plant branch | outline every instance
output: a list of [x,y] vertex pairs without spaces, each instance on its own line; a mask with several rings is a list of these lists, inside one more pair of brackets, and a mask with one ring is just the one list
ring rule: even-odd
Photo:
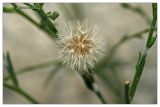
[[111,60],[115,54],[117,50],[118,49],[125,43],[130,40],[135,39],[133,38],[138,38],[139,39],[143,37],[143,34],[147,33],[149,30],[150,29],[145,29],[129,36],[125,36],[111,48],[109,53],[111,53],[109,55],[103,58],[101,62],[97,64],[95,68],[98,70],[102,71],[108,64],[108,62],[109,64]]
[[[4,12],[11,13],[16,13],[20,15],[25,18],[34,25],[38,28],[45,32],[46,33],[53,38],[53,33],[48,29],[47,29],[40,24],[38,23],[26,13],[25,12],[20,9],[22,8],[20,8],[14,3],[12,3],[13,7],[14,8],[10,8],[4,7],[3,10]],[[31,8],[29,9],[33,9],[33,10],[38,8],[33,7],[35,8]]]
[[44,87],[47,88],[49,84],[50,82],[51,84],[51,81],[55,74],[59,72],[57,71],[61,71],[59,70],[62,69],[62,64],[56,66],[54,66],[56,67],[52,69],[47,76],[47,77],[44,83]]
[[[30,66],[23,68],[17,71],[16,74],[18,75],[28,72],[32,72],[30,71],[35,70],[43,68],[48,67],[54,64],[58,65],[62,64],[61,63],[54,60],[55,61],[51,61],[43,63]],[[7,77],[4,77],[5,82],[6,81],[10,79],[10,76],[5,76]]]
[[6,57],[4,54],[4,59],[6,63],[5,63],[9,76],[7,77],[10,77],[14,85],[17,87],[19,86],[18,80],[16,76],[14,68],[9,54],[7,51]]
[[27,99],[29,101],[34,104],[38,104],[40,103],[33,98],[27,93],[23,90],[21,88],[12,86],[6,83],[3,83],[3,86],[21,95]]
[[104,99],[101,93],[100,92],[99,88],[97,84],[94,79],[93,74],[92,76],[91,72],[87,72],[89,73],[85,72],[80,74],[82,77],[85,83],[85,84],[89,90],[90,90],[96,94],[99,99],[100,99],[103,104],[107,104],[107,103]]
[[142,8],[138,7],[134,7],[127,3],[121,3],[121,6],[124,8],[136,13],[144,19],[147,24],[150,24],[151,23],[151,19],[150,18],[147,14]]
[[18,7],[15,3],[12,3],[13,6],[16,12],[25,18],[29,21],[36,26],[41,29],[41,25],[39,24],[33,19],[20,9]]
[[130,81],[125,81],[124,84],[124,91],[126,104],[130,104],[130,98],[129,89]]
[[157,19],[157,4],[154,4],[153,2],[152,6],[153,14],[153,18],[152,22],[148,36],[148,40],[147,40],[145,49],[142,55],[140,52],[139,56],[138,61],[136,65],[136,71],[134,77],[134,78],[131,85],[130,92],[131,102],[134,97],[137,87],[143,71],[144,65],[145,67],[146,58],[148,51],[152,46],[155,42],[156,38],[156,35],[154,38],[153,33],[153,32],[155,28]]
[[[110,54],[106,56],[97,64],[96,65],[95,70],[97,75],[105,82],[107,82],[107,84],[114,92],[117,96],[121,96],[122,95],[120,90],[117,88],[119,88],[118,85],[114,85],[114,83],[113,83],[107,78],[105,77],[108,76],[104,74],[106,73],[101,71],[104,71],[108,66],[109,68],[112,59],[116,53],[116,52],[122,45],[131,40],[136,38],[139,39],[140,39],[144,36],[142,35],[146,33],[150,30],[149,29],[145,29],[141,31],[140,31],[129,36],[128,34],[128,36],[124,36],[123,38],[118,41],[120,42],[118,42],[113,46],[112,47],[108,53],[110,53]],[[117,83],[117,84],[119,83],[121,87],[121,82],[120,84],[118,80]]]
[[41,19],[41,20],[43,23],[41,24],[45,26],[43,28],[49,32],[52,38],[58,38],[57,32],[58,34],[58,32],[56,28],[52,22],[50,20],[44,11],[42,7],[37,7],[36,5],[40,4],[38,3],[34,3],[34,5],[33,5],[29,3],[24,3],[25,5],[29,7],[38,14]]

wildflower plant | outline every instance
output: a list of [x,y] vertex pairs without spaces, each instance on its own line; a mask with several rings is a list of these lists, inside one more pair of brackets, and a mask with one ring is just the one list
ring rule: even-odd
[[[95,79],[95,75],[99,76],[100,78],[104,80],[111,89],[116,95],[118,100],[122,103],[126,103],[127,104],[131,103],[133,99],[144,68],[146,60],[147,55],[150,48],[152,47],[156,40],[156,36],[153,36],[155,30],[156,32],[157,12],[157,4],[155,3],[152,4],[152,9],[153,17],[152,21],[148,18],[146,13],[138,7],[133,7],[126,3],[122,3],[121,6],[124,8],[132,11],[139,14],[146,22],[150,27],[134,34],[129,36],[125,36],[116,44],[111,48],[109,53],[106,49],[105,43],[99,34],[99,31],[97,27],[89,24],[85,19],[85,21],[73,20],[64,25],[65,27],[60,30],[54,23],[59,16],[60,15],[57,11],[53,11],[45,12],[43,8],[44,3],[23,3],[26,7],[34,11],[40,18],[41,22],[39,23],[33,19],[33,18],[23,11],[23,9],[16,4],[12,2],[12,7],[3,6],[3,12],[8,13],[16,13],[20,15],[26,19],[34,25],[46,33],[47,33],[50,38],[56,41],[60,48],[58,61],[51,61],[49,62],[31,66],[24,68],[18,71],[15,71],[14,67],[11,60],[10,53],[4,54],[4,64],[8,72],[8,76],[4,76],[3,86],[13,91],[18,93],[24,97],[32,103],[41,103],[35,99],[30,95],[23,90],[19,84],[17,77],[17,75],[25,73],[38,69],[51,66],[56,65],[55,71],[57,71],[63,67],[68,67],[72,70],[77,70],[80,75],[84,81],[85,84],[88,89],[95,93],[95,94],[100,100],[104,104],[111,103],[102,95],[100,88]],[[115,85],[111,82],[111,78],[106,76],[103,71],[106,67],[111,68],[112,59],[117,49],[123,44],[127,41],[131,40],[135,38],[142,38],[143,33],[148,33],[149,31],[148,38],[145,49],[146,48],[142,55],[140,52],[136,67],[136,71],[131,85],[129,79],[124,82],[123,92],[119,91],[117,87],[118,85],[122,86],[120,81],[117,81]],[[49,82],[53,75],[53,72],[50,73],[46,81]],[[13,84],[11,85],[6,81],[11,80]],[[105,55],[104,53],[107,51],[109,54]],[[78,10],[76,8],[72,10]]]

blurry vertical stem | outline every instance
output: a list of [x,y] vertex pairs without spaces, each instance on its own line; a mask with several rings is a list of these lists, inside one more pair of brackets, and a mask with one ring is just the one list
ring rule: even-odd
[[86,86],[87,86],[87,88],[96,94],[99,99],[100,99],[103,104],[107,104],[107,103],[104,99],[101,93],[100,92],[98,85],[95,81],[94,78],[94,76],[93,76],[91,71],[89,67],[88,70],[88,72],[83,71],[85,72],[80,74],[82,77],[84,81]]
[[139,7],[134,7],[127,3],[121,3],[121,6],[126,9],[128,10],[132,10],[131,11],[136,13],[142,17],[146,22],[148,24],[152,23],[151,22],[150,18],[149,17],[145,11]]
[[74,17],[79,20],[83,20],[84,17],[83,12],[83,7],[80,7],[82,6],[78,3],[73,3],[75,4],[70,4],[71,8],[72,9],[74,13]]
[[139,81],[141,77],[142,73],[145,63],[146,58],[148,51],[153,45],[155,42],[157,35],[154,37],[153,34],[156,24],[157,18],[157,4],[155,3],[153,3],[152,6],[153,19],[151,25],[149,33],[148,38],[146,45],[146,48],[144,52],[143,53],[142,55],[140,52],[139,57],[136,67],[136,71],[134,77],[134,78],[131,85],[130,92],[131,102],[134,97]]
[[66,20],[74,20],[72,19],[82,20],[86,17],[85,16],[83,12],[83,7],[80,7],[82,6],[78,3],[66,4],[62,3],[57,5],[61,8],[60,9],[64,10],[62,12],[64,13],[65,17],[66,18],[68,19]]
[[19,87],[15,87],[10,85],[6,83],[3,83],[3,86],[13,91],[18,93],[23,96],[32,103],[34,104],[38,104],[40,103],[33,98],[27,93],[24,91]]
[[125,81],[124,84],[124,95],[125,93],[124,97],[125,95],[125,100],[126,104],[130,104],[130,100],[129,89],[130,81]]
[[63,68],[62,63],[61,64],[57,64],[56,63],[55,68],[52,69],[49,73],[44,83],[44,86],[46,89],[54,76],[59,70]]

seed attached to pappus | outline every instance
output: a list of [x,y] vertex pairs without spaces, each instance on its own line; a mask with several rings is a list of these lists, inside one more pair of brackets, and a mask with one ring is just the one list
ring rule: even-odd
[[60,44],[61,48],[59,55],[59,59],[70,67],[70,68],[75,69],[79,71],[87,71],[88,68],[93,68],[94,66],[94,65],[102,55],[102,52],[104,48],[104,43],[98,34],[98,30],[96,26],[92,27],[90,27],[86,21],[82,22],[78,21],[72,21],[68,23],[64,29],[63,34],[60,34],[58,42]]

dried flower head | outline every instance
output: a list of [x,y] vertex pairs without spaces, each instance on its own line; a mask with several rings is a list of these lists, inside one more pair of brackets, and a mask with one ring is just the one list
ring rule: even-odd
[[72,21],[65,25],[65,29],[63,29],[64,34],[60,34],[59,43],[61,47],[60,56],[59,58],[66,64],[71,68],[80,71],[87,71],[89,67],[91,69],[98,60],[102,54],[103,46],[104,42],[102,42],[99,35],[97,35],[98,31],[97,27],[95,25],[92,29],[88,24],[87,21],[82,22],[78,21]]

